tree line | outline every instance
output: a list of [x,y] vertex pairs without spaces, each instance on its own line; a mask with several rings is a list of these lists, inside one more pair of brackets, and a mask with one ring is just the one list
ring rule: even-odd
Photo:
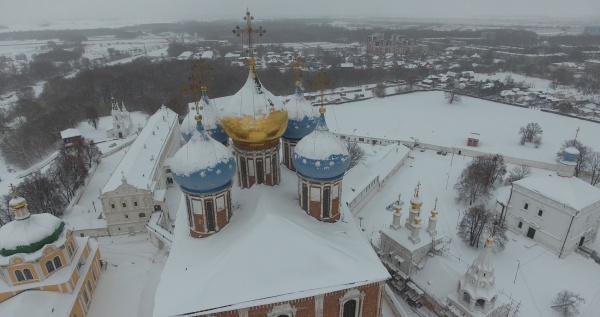
[[[27,200],[30,213],[49,213],[56,216],[61,216],[65,208],[73,198],[78,190],[84,183],[89,171],[96,162],[101,153],[96,145],[91,140],[83,139],[77,139],[70,145],[62,145],[57,156],[48,169],[44,172],[38,170],[29,175],[20,183],[16,189],[17,193]],[[13,215],[7,208],[7,203],[11,198],[8,194],[4,198],[4,204],[0,204],[0,226],[11,220]]]

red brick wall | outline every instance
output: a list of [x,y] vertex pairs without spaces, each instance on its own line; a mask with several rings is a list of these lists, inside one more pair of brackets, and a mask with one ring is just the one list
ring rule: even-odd
[[[314,297],[310,297],[287,302],[248,308],[248,317],[266,317],[267,313],[271,311],[273,307],[287,303],[296,309],[296,317],[315,317],[315,301]],[[381,300],[381,295],[379,291],[379,283],[374,283],[356,288],[365,294],[362,310],[362,317],[379,317]],[[347,289],[339,291],[325,294],[323,306],[323,317],[339,317],[340,311],[340,299],[351,289]],[[235,310],[221,313],[205,315],[198,315],[197,317],[203,316],[226,317],[240,317],[239,311]],[[360,311],[360,307],[356,308]]]

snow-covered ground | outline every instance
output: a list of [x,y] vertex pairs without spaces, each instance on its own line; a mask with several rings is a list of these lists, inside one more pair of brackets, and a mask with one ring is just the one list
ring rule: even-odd
[[576,88],[568,87],[564,87],[560,86],[555,89],[550,87],[551,81],[547,79],[540,78],[534,77],[530,77],[519,74],[508,72],[499,72],[492,74],[488,74],[474,73],[474,80],[479,81],[484,81],[488,79],[493,80],[506,81],[507,76],[511,76],[515,83],[519,82],[523,82],[530,87],[531,90],[542,91],[550,93],[559,92],[567,92],[574,95],[578,93]]
[[[555,155],[564,141],[575,137],[576,130],[580,128],[578,140],[596,150],[600,150],[600,124],[531,109],[517,107],[470,97],[463,97],[460,104],[449,104],[445,102],[443,92],[419,92],[330,106],[326,118],[330,130],[344,134],[395,140],[405,140],[418,139],[421,143],[474,150],[490,153],[500,153],[505,156],[549,163],[555,163]],[[537,122],[543,129],[542,143],[539,148],[519,145],[519,129],[530,122]],[[476,137],[480,140],[478,148],[467,147],[467,138],[473,137],[473,133],[477,133]]]
[[118,317],[131,317],[135,316],[142,317],[152,316],[155,292],[168,255],[165,250],[159,251],[151,243],[147,234],[139,234],[135,236],[128,235],[98,238],[102,258],[108,261],[107,269],[103,271],[88,313],[88,317],[103,317],[107,316]]
[[[456,228],[460,215],[467,207],[454,201],[456,195],[453,187],[463,169],[472,158],[456,155],[441,156],[432,151],[428,150],[424,152],[412,151],[410,155],[414,157],[391,178],[383,189],[372,198],[357,216],[362,218],[362,226],[368,239],[378,242],[379,230],[388,226],[392,220],[392,213],[386,210],[386,206],[396,200],[400,192],[405,202],[409,201],[418,182],[421,183],[420,197],[424,200],[422,212],[425,224],[428,220],[429,212],[433,208],[435,198],[439,199],[437,209],[439,213],[437,226],[438,234],[452,239],[448,254],[431,259],[426,263],[423,271],[419,271],[412,277],[422,285],[431,285],[427,288],[441,299],[456,289],[457,277],[462,276],[481,250],[471,248],[456,237]],[[519,316],[536,317],[558,316],[550,307],[552,298],[560,291],[566,289],[580,293],[587,300],[581,308],[582,316],[596,316],[600,308],[600,265],[576,253],[564,259],[559,259],[556,255],[529,239],[509,232],[510,241],[505,251],[494,256],[494,260],[497,288],[511,295],[523,304]],[[421,230],[421,239],[427,238],[427,232]],[[534,170],[534,175],[548,172],[543,170]],[[406,211],[404,211],[402,222],[406,219]],[[516,272],[517,278],[513,284]],[[507,298],[501,295],[499,299]],[[520,267],[517,271],[520,260]]]

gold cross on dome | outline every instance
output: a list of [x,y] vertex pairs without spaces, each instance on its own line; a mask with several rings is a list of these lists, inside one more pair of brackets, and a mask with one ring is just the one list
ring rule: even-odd
[[192,66],[192,72],[196,71],[199,75],[198,83],[199,82],[200,83],[202,92],[206,92],[207,88],[206,87],[206,80],[205,75],[210,72],[212,71],[212,67],[206,65],[206,63],[205,59],[201,58],[199,58],[197,62]]
[[253,46],[256,41],[258,41],[254,39],[261,36],[267,31],[261,26],[255,29],[252,25],[252,21],[254,18],[247,9],[246,15],[242,18],[246,21],[245,29],[238,26],[232,31],[237,37],[244,37],[242,36],[247,35],[248,55],[251,58],[253,58]]
[[294,54],[294,61],[289,65],[294,69],[295,73],[295,82],[299,82],[302,77],[301,70],[301,68],[306,65],[300,60],[300,55],[298,54]]
[[323,107],[324,99],[324,93],[326,89],[333,89],[333,82],[330,80],[326,79],[326,73],[322,68],[319,72],[319,79],[312,82],[312,87],[317,89],[321,92],[319,94],[321,107],[322,105]]

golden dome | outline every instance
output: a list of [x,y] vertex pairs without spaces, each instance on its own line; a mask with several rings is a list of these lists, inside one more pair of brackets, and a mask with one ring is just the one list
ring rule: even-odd
[[288,118],[287,111],[283,110],[277,110],[271,109],[268,115],[262,115],[255,118],[255,117],[248,115],[241,117],[226,117],[221,119],[221,124],[226,133],[236,142],[255,144],[260,145],[277,139],[281,137],[287,127]]
[[250,59],[251,65],[249,75],[245,85],[234,95],[230,98],[231,102],[229,106],[222,110],[221,117],[221,125],[226,133],[237,143],[244,143],[252,145],[262,145],[280,138],[286,130],[288,121],[288,115],[281,98],[273,95],[262,86],[254,70],[253,64],[253,59]]

